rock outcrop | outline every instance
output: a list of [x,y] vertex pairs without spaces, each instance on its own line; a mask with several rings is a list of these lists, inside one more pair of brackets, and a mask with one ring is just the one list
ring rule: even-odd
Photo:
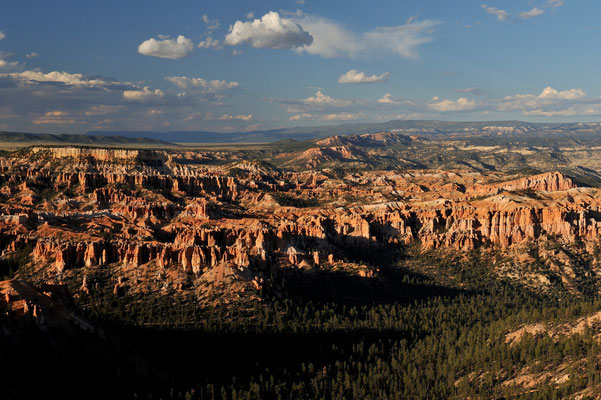
[[[544,238],[567,243],[583,242],[590,253],[601,235],[601,189],[580,188],[568,177],[556,171],[517,179],[499,174],[485,175],[460,171],[370,171],[346,173],[343,180],[321,171],[288,172],[257,161],[215,160],[217,156],[196,153],[64,148],[38,148],[21,157],[0,158],[0,246],[4,258],[24,249],[31,249],[32,262],[48,273],[66,276],[79,269],[156,268],[159,275],[168,272],[199,277],[220,265],[248,274],[250,279],[279,267],[320,268],[349,265],[358,260],[385,260],[386,254],[416,244],[424,250],[447,248],[463,251],[484,247],[507,249]],[[353,160],[369,156],[365,152],[347,143],[347,139],[334,137],[319,143],[327,146],[301,152],[300,156]],[[351,140],[403,143],[409,138],[376,134],[361,136]],[[119,283],[117,293],[121,293],[124,284]]]

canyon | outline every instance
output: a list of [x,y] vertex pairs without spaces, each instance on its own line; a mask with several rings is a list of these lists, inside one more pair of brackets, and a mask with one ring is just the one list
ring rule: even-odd
[[[392,143],[409,143],[414,139],[395,133],[326,138],[316,141],[313,149],[274,154],[274,161],[286,157],[279,166],[250,158],[245,152],[111,149],[72,147],[34,147],[21,150],[0,159],[0,227],[2,258],[10,259],[12,253],[29,249],[28,263],[17,275],[36,283],[65,283],[76,292],[90,290],[90,281],[113,288],[114,293],[188,291],[210,291],[216,286],[232,285],[249,296],[258,296],[272,271],[286,268],[346,270],[361,276],[372,276],[381,263],[393,264],[397,253],[412,249],[420,251],[497,252],[508,256],[498,273],[549,285],[548,275],[558,275],[569,290],[578,291],[578,281],[594,273],[596,260],[583,270],[572,265],[596,253],[601,232],[601,189],[580,185],[564,173],[553,171],[518,177],[499,171],[419,169],[387,170],[339,170],[346,165]],[[534,275],[520,271],[521,266],[538,261],[548,266],[548,271]],[[315,168],[322,161],[339,160],[339,165]],[[555,244],[566,249],[546,251]],[[285,165],[299,166],[291,170]]]
[[[486,340],[509,357],[531,343],[566,343],[594,329],[590,340],[597,341],[598,312],[595,300],[601,289],[601,186],[598,148],[587,144],[505,139],[425,138],[393,131],[250,146],[148,149],[71,146],[31,146],[0,154],[0,275],[0,340],[17,371],[29,370],[22,353],[39,358],[40,348],[69,348],[74,341],[106,366],[82,381],[114,379],[113,369],[128,368],[119,385],[140,393],[168,393],[175,375],[183,377],[177,388],[185,390],[198,383],[209,394],[215,381],[234,387],[220,371],[232,367],[222,350],[228,347],[239,361],[243,383],[246,369],[267,373],[255,360],[269,353],[276,371],[282,350],[290,353],[289,365],[295,372],[310,353],[315,361],[325,345],[333,358],[338,346],[351,346],[331,337],[349,331],[351,343],[378,343],[389,328],[398,350],[409,333],[415,355],[401,358],[406,365],[423,353],[422,329],[464,329],[463,320],[476,327],[483,321],[500,327]],[[495,390],[513,394],[546,384],[572,383],[566,367],[581,368],[584,358],[578,351],[563,361],[540,368],[526,361],[518,368],[498,367]],[[455,365],[454,387],[483,387],[486,370],[475,376],[471,366]],[[549,319],[556,300],[578,305],[579,312],[565,311],[572,319]],[[77,376],[80,358],[64,362],[61,368]],[[285,371],[275,373],[286,385],[295,380]],[[541,323],[539,304],[550,305]],[[173,353],[185,360],[171,366]],[[301,345],[290,347],[290,335]],[[249,338],[263,342],[249,347]],[[53,365],[58,356],[52,356],[45,365]],[[364,332],[364,326],[374,330],[376,336]]]

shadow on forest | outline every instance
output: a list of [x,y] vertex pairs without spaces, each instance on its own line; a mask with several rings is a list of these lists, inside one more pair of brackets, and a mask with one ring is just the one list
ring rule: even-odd
[[384,266],[377,270],[374,277],[364,277],[353,275],[343,271],[328,271],[313,269],[308,271],[289,268],[280,270],[278,274],[272,277],[269,288],[266,292],[267,296],[271,295],[274,299],[283,298],[298,303],[310,301],[317,304],[322,303],[329,303],[352,306],[403,303],[435,297],[453,297],[461,293],[466,294],[471,293],[464,290],[443,286],[433,283],[429,277],[400,267]]
[[[245,382],[268,371],[275,376],[285,376],[290,373],[297,373],[301,364],[314,365],[316,370],[336,359],[344,360],[353,345],[365,342],[367,346],[377,341],[410,339],[410,335],[399,330],[366,329],[311,333],[274,332],[258,333],[232,332],[209,332],[193,330],[163,329],[135,327],[113,327],[104,340],[86,333],[76,334],[72,332],[37,332],[34,328],[18,338],[18,343],[0,347],[0,357],[5,361],[0,369],[0,381],[4,382],[3,387],[4,398],[33,398],[52,397],[56,394],[65,399],[86,398],[92,399],[117,398],[143,398],[152,393],[154,398],[169,398],[171,390],[184,391],[198,384],[212,383],[218,390],[221,385],[231,385],[233,375],[240,382]],[[59,370],[65,384],[60,384],[55,373],[50,372]]]

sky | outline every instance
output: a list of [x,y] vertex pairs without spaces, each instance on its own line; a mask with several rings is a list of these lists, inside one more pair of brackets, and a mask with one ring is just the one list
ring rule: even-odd
[[516,120],[539,122],[601,121],[601,23],[601,2],[578,0],[475,1],[421,0],[360,0],[200,1],[50,1],[46,1],[6,2],[0,8],[0,130],[57,133],[84,133],[94,130],[125,131],[207,131],[230,132],[360,122],[381,122],[396,119],[429,119],[463,121]]

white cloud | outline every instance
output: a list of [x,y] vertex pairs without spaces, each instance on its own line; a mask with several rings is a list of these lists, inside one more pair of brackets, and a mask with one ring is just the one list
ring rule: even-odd
[[164,97],[164,93],[162,90],[158,89],[153,90],[147,87],[142,88],[144,89],[138,90],[127,90],[123,91],[123,98],[129,101],[144,102],[155,101]]
[[339,77],[338,82],[343,84],[347,84],[351,83],[356,84],[379,83],[387,81],[391,73],[386,72],[380,75],[375,75],[368,76],[363,71],[352,69]]
[[338,24],[328,19],[314,16],[304,16],[296,21],[300,23],[310,32],[313,37],[313,42],[296,50],[310,54],[319,55],[330,58],[343,56],[354,57],[365,47],[361,43],[361,38]]
[[120,83],[99,78],[87,78],[80,74],[75,74],[59,71],[54,71],[46,73],[36,70],[28,70],[24,71],[7,74],[0,74],[0,77],[7,77],[23,84],[38,84],[43,83],[54,84],[59,83],[67,86],[71,86],[83,88],[99,88],[120,85]]
[[550,99],[561,99],[572,100],[581,98],[587,95],[582,89],[571,89],[562,91],[558,91],[550,87],[546,87],[539,96],[539,98]]
[[559,7],[564,5],[564,1],[562,0],[548,0],[547,3],[549,7],[553,7],[554,8]]
[[295,121],[307,118],[313,118],[313,115],[309,113],[300,113],[302,114],[297,114],[290,116],[289,120],[291,121]]
[[0,40],[4,40],[2,39],[6,38],[6,36],[1,30],[0,33]]
[[306,15],[293,19],[313,36],[313,42],[297,49],[296,51],[319,55],[326,57],[355,57],[359,55],[370,55],[395,54],[408,58],[416,58],[418,54],[417,49],[421,45],[432,41],[431,33],[438,22],[431,20],[418,21],[410,20],[404,25],[378,27],[370,31],[357,34],[345,28],[339,24],[326,18]]
[[364,116],[361,114],[355,114],[348,112],[343,112],[341,113],[332,113],[324,115],[320,118],[320,120],[327,121],[343,121],[359,119],[360,118]]
[[228,34],[225,39],[224,43],[228,45],[238,45],[247,43],[256,48],[267,48],[278,49],[293,48],[312,44],[313,38],[309,33],[304,30],[302,26],[290,19],[280,17],[279,13],[271,11],[259,19],[245,22],[241,21],[237,21],[231,26]]
[[76,123],[76,120],[66,112],[62,111],[49,111],[42,115],[33,119],[32,122],[34,125],[57,124],[72,124]]
[[578,104],[562,109],[552,110],[546,111],[542,109],[533,109],[535,110],[524,111],[524,115],[536,116],[555,117],[589,116],[594,115],[601,115],[601,104]]
[[428,103],[428,107],[433,110],[440,112],[446,112],[469,111],[474,109],[477,107],[477,103],[475,101],[464,98],[458,98],[457,100],[441,99],[435,97]]
[[497,103],[497,109],[501,111],[512,111],[517,110],[528,116],[561,117],[586,116],[601,115],[601,98],[597,97],[595,98],[587,97],[586,93],[581,89],[571,89],[559,91],[551,87],[547,87],[539,94],[519,94],[511,96],[507,96]]
[[194,78],[183,76],[172,76],[164,78],[183,90],[192,89],[196,89],[203,93],[217,93],[233,89],[239,86],[239,82],[230,82],[223,80],[206,80],[202,78]]
[[495,15],[499,21],[503,21],[504,22],[508,20],[510,14],[506,11],[502,9],[498,9],[493,7],[491,7],[486,4],[482,4],[481,6],[485,11],[487,13],[493,15]]
[[335,100],[331,97],[322,93],[321,90],[318,90],[315,95],[315,96],[311,97],[311,96],[301,101],[307,104],[329,104],[335,102]]
[[40,55],[36,52],[32,52],[27,54],[26,53],[26,58],[31,59],[36,58]]
[[96,116],[112,114],[121,111],[125,109],[125,107],[121,105],[114,106],[110,105],[92,105],[85,113],[86,116]]
[[296,0],[296,3],[299,5],[305,5],[305,0]]
[[412,21],[402,26],[382,27],[377,28],[373,31],[365,33],[367,43],[377,48],[379,47],[383,49],[407,58],[417,58],[417,47],[422,44],[430,42],[434,39],[428,35],[432,32],[432,28],[439,23],[433,21],[426,20],[424,21]]
[[254,116],[251,114],[244,115],[244,114],[237,115],[225,114],[220,115],[216,115],[211,112],[192,112],[184,119],[188,121],[194,120],[213,121],[244,121],[248,122],[253,120]]
[[471,87],[467,88],[460,88],[455,90],[462,93],[469,93],[474,95],[478,95],[482,94],[482,90],[476,87]]
[[207,48],[221,49],[222,47],[220,44],[219,40],[215,39],[214,39],[210,36],[206,36],[208,37],[204,40],[199,42],[197,46],[199,48]]
[[247,19],[251,19],[254,18],[254,12],[250,11],[252,12],[249,12],[245,15]]
[[[190,121],[203,119],[203,118],[205,114],[200,112],[194,112],[189,114],[183,119],[186,121]],[[213,114],[211,113],[206,113],[209,114],[212,118]],[[204,118],[205,120],[208,118]]]
[[317,119],[320,116],[330,113],[336,113],[360,111],[362,106],[366,105],[365,101],[330,97],[318,89],[315,94],[304,99],[290,101],[284,100],[274,100],[281,104],[288,113],[294,114],[292,120],[296,120],[313,116]]
[[[164,122],[170,122],[170,129],[179,130],[221,130],[240,131],[255,123],[249,112],[240,113],[218,114],[212,119],[185,120],[187,116],[201,109],[205,113],[225,103],[220,101],[230,89],[236,87],[237,83],[222,81],[206,81],[198,79],[179,80],[180,85],[186,86],[187,90],[181,90],[175,86],[168,90],[147,85],[141,86],[126,82],[121,82],[104,77],[92,77],[72,73],[57,71],[50,72],[34,70],[26,71],[0,73],[0,117],[7,130],[36,131],[41,125],[47,132],[78,133],[87,130],[117,129],[136,130],[152,130]],[[185,91],[188,95],[178,96],[179,92]]]
[[253,115],[252,114],[244,115],[236,115],[224,114],[216,118],[216,120],[224,121],[225,120],[236,120],[249,121],[253,119]]
[[383,96],[377,100],[377,105],[389,105],[387,106],[396,105],[401,105],[404,107],[415,109],[419,104],[414,101],[408,100],[393,96],[389,93],[387,93]]
[[192,52],[194,45],[192,41],[180,34],[176,39],[169,39],[169,38],[158,40],[151,38],[141,43],[138,47],[138,52],[143,55],[171,59],[180,59],[188,56]]
[[321,92],[321,90],[318,90],[315,95],[316,96],[311,96],[305,99],[301,100],[301,102],[307,105],[314,106],[321,106],[342,107],[351,105],[353,103],[349,100],[341,99],[335,99]]
[[[10,70],[14,69],[18,67],[20,63],[17,61],[7,61],[2,58],[2,54],[0,54],[0,70]],[[1,77],[1,73],[0,75]]]
[[208,30],[212,31],[215,30],[219,29],[220,25],[218,19],[212,20],[207,16],[209,15],[203,15],[201,18],[206,25]]
[[519,13],[519,17],[523,19],[529,19],[538,16],[542,15],[545,11],[536,7],[535,7],[530,10]]
[[378,103],[385,104],[395,104],[398,102],[392,98],[391,94],[387,93],[382,97],[383,98],[378,99]]
[[499,104],[499,109],[504,111],[511,110],[527,110],[538,109],[542,107],[556,104],[565,103],[565,101],[573,101],[583,99],[587,94],[581,89],[571,89],[562,91],[558,91],[551,87],[546,87],[539,95],[527,94],[519,94],[512,96],[507,96]]

